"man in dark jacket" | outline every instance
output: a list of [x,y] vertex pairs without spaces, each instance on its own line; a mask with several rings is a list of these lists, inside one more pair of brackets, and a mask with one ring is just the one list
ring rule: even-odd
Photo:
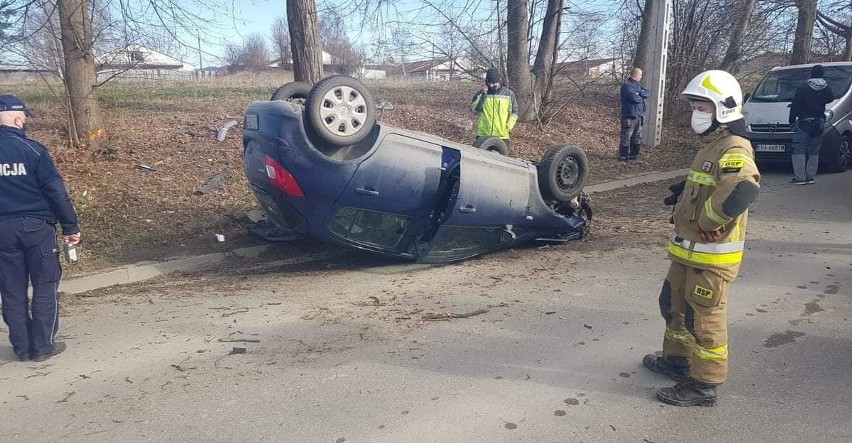
[[637,160],[641,146],[641,134],[644,116],[646,108],[645,101],[650,95],[650,91],[640,83],[643,73],[640,68],[633,68],[630,76],[621,87],[620,95],[621,101],[621,133],[619,151],[619,161]]
[[[62,179],[45,147],[26,136],[26,119],[33,114],[20,99],[12,95],[0,95],[0,292],[3,318],[8,327],[10,342],[19,360],[41,362],[65,350],[65,343],[54,341],[59,325],[59,303],[58,288],[61,272],[55,223],[61,223],[65,243],[77,244],[80,240],[80,233],[75,212]],[[28,288],[32,285],[32,302],[28,298]]]
[[813,184],[818,167],[825,117],[825,105],[833,101],[834,97],[824,78],[824,69],[822,65],[814,65],[811,70],[810,77],[806,82],[797,89],[790,107],[789,121],[794,131],[791,156],[794,174],[789,183],[798,185]]

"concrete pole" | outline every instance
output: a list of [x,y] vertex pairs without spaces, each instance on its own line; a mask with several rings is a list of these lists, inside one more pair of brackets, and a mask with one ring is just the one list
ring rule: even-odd
[[652,94],[648,100],[642,137],[646,147],[654,147],[659,146],[661,139],[665,87],[667,56],[670,26],[670,16],[672,0],[660,0],[653,3],[654,7],[650,14],[652,22],[650,39],[652,46],[648,56],[648,65],[645,73],[644,84],[651,90]]

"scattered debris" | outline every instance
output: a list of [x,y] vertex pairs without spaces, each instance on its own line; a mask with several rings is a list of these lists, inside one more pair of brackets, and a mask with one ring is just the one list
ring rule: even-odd
[[297,240],[301,238],[299,235],[292,231],[282,229],[277,227],[266,221],[261,221],[252,226],[248,229],[250,233],[271,242],[287,242]]
[[230,128],[238,124],[238,120],[230,120],[225,123],[217,129],[216,137],[217,141],[221,142],[224,141]]
[[66,392],[66,396],[62,399],[57,401],[56,403],[62,403],[67,402],[69,398],[75,394],[75,391],[70,391],[72,392]]
[[221,317],[227,317],[238,314],[243,313],[249,312],[249,308],[241,308],[243,309],[239,309],[229,312],[224,312]]
[[259,343],[262,341],[259,339],[252,339],[248,338],[242,339],[220,338],[216,341],[231,343],[231,342],[236,343],[240,342],[249,343]]
[[423,320],[448,320],[454,318],[466,318],[482,314],[488,313],[490,311],[487,309],[478,309],[473,311],[459,314],[455,313],[427,313],[423,314]]
[[254,223],[259,223],[267,220],[267,216],[262,210],[258,209],[253,209],[244,213],[250,222]]
[[229,171],[227,167],[210,179],[208,183],[202,186],[197,190],[195,192],[196,195],[203,195],[208,193],[219,186],[225,179],[229,177]]
[[225,240],[225,239],[224,235],[220,234],[215,234],[215,239],[216,237],[217,242],[224,242]]
[[135,169],[146,172],[157,172],[156,168],[147,165],[141,164],[137,164]]
[[233,347],[229,355],[241,354],[245,354],[247,351],[247,349],[242,347]]
[[583,324],[584,327],[588,329],[592,329],[592,326],[585,324]]

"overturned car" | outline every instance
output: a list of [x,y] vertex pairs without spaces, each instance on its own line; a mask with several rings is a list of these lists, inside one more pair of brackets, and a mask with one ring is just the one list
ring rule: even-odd
[[244,116],[244,167],[250,186],[271,221],[281,228],[308,237],[399,258],[428,263],[450,262],[535,240],[561,242],[584,237],[592,215],[587,196],[582,191],[588,171],[586,155],[577,146],[561,145],[550,149],[538,165],[489,151],[487,142],[479,148],[456,143],[432,135],[392,127],[377,121],[377,114],[393,108],[386,102],[377,105],[369,90],[359,81],[349,76],[331,76],[311,86],[297,81],[283,86],[274,93],[271,100],[251,103]]

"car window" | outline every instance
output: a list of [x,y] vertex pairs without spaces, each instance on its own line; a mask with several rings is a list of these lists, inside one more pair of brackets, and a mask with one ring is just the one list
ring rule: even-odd
[[442,261],[466,258],[487,251],[497,246],[502,242],[511,240],[511,235],[503,228],[462,227],[458,226],[444,226],[440,238],[432,246],[425,261]]
[[409,218],[400,215],[349,207],[343,207],[332,220],[329,228],[331,232],[341,237],[354,242],[382,248],[395,250],[399,242],[409,225]]
[[[758,86],[749,100],[753,102],[787,102],[792,101],[796,89],[804,83],[810,76],[811,67],[773,71],[767,74]],[[852,66],[824,66],[824,77],[836,98],[843,96],[849,89],[852,82]]]

